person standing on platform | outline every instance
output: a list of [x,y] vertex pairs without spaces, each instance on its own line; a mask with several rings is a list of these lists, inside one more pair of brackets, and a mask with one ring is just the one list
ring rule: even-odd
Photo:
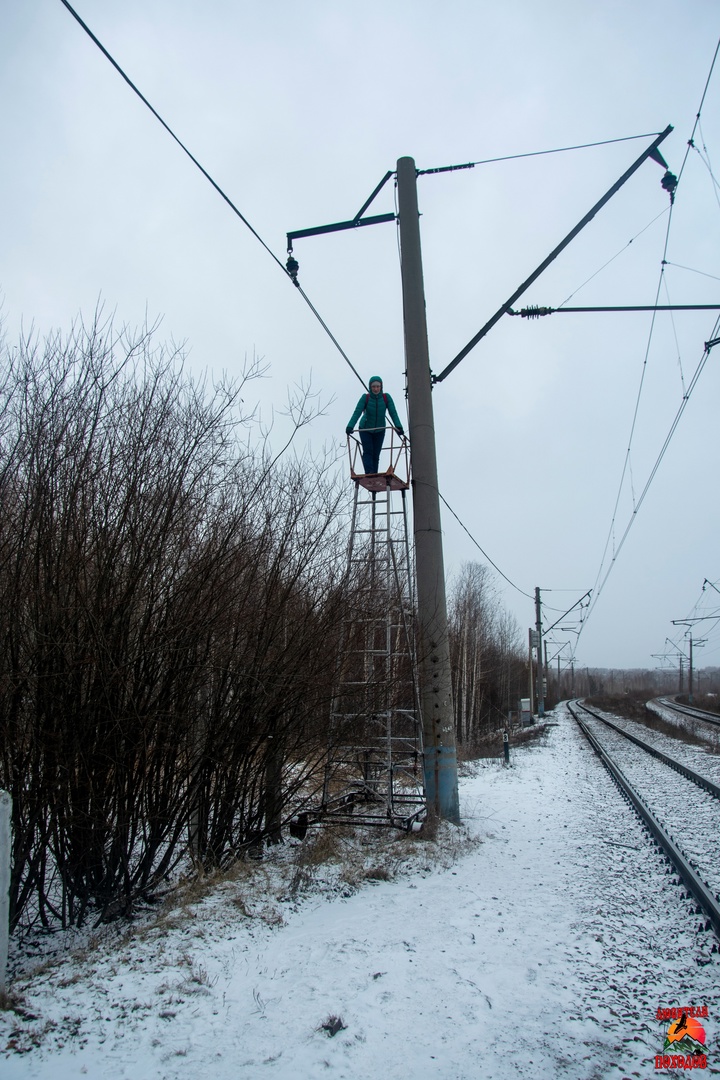
[[401,437],[405,433],[392,398],[389,394],[383,392],[383,382],[379,376],[372,376],[369,382],[369,392],[361,397],[346,428],[346,434],[351,435],[358,418],[362,416],[359,425],[359,433],[362,446],[362,456],[363,466],[366,474],[374,474],[378,472],[380,453],[384,442],[386,423],[386,411],[389,412],[394,428]]

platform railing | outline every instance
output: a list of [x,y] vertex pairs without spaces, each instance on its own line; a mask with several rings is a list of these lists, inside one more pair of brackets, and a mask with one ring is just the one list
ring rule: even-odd
[[380,460],[377,474],[365,474],[362,459],[363,446],[357,431],[347,436],[347,441],[350,464],[350,473],[353,480],[361,479],[367,475],[390,476],[395,480],[394,486],[409,487],[410,467],[410,445],[406,435],[400,435],[392,425],[381,428],[367,428],[361,429],[369,433],[383,430],[391,433],[388,441],[387,434],[380,453]]

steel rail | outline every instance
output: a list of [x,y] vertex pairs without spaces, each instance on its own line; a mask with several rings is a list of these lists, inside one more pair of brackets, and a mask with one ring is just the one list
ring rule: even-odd
[[716,935],[720,940],[720,899],[713,894],[708,884],[701,879],[698,873],[676,844],[672,836],[655,817],[647,805],[603,747],[574,708],[573,704],[580,707],[578,702],[568,702],[568,709],[595,751],[615,781],[620,790],[624,793],[655,840],[677,872],[681,880],[698,904]]
[[652,699],[656,703],[678,713],[690,716],[696,719],[710,723],[716,726],[720,726],[720,717],[716,714],[711,713],[694,707],[686,706],[667,698]]
[[628,732],[583,704],[577,703],[580,708],[659,760],[705,790],[715,798],[720,800],[720,787],[705,777],[658,750],[654,747]]

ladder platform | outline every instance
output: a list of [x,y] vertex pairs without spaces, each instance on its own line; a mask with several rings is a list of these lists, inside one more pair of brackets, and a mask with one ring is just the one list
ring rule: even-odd
[[389,470],[383,473],[357,474],[351,468],[351,477],[354,482],[370,492],[381,492],[389,490],[407,490],[410,486],[409,481],[405,480]]
[[352,438],[351,469],[354,497],[347,566],[348,580],[355,590],[355,603],[344,620],[342,656],[333,693],[322,793],[318,792],[290,825],[293,835],[302,836],[312,825],[363,824],[412,830],[420,828],[426,816],[422,746],[422,721],[417,687],[414,633],[413,570],[407,519],[407,492],[410,487],[408,468],[403,472],[401,458],[407,457],[407,439],[397,452],[391,450],[391,465],[383,472],[367,474],[354,470],[360,449],[359,441]]

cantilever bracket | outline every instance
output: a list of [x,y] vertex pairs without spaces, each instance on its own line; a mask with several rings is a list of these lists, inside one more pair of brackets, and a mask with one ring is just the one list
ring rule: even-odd
[[287,245],[288,251],[292,251],[292,242],[296,239],[316,235],[356,228],[395,220],[395,213],[389,213],[365,218],[357,218],[350,220],[287,233]]

